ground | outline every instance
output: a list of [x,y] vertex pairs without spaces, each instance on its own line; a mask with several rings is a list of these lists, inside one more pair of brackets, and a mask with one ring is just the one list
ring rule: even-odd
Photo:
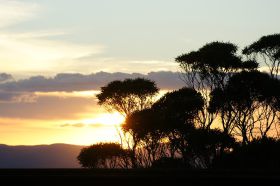
[[167,185],[171,186],[176,185],[205,185],[209,186],[213,185],[217,186],[221,185],[225,186],[238,185],[251,185],[255,184],[268,185],[275,183],[279,183],[280,179],[280,172],[274,171],[231,171],[227,170],[213,171],[199,170],[201,171],[177,170],[97,170],[75,169],[21,169],[23,170],[15,169],[2,169],[0,172],[1,185],[47,185],[54,186],[52,185],[67,186],[74,185],[78,186],[83,185],[96,185],[100,186],[109,185],[123,185],[121,186],[130,185],[156,185],[154,186],[163,185]]

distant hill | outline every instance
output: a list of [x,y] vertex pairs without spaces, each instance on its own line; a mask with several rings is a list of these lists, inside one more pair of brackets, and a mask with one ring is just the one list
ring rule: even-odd
[[47,145],[25,146],[14,146],[0,145],[0,168],[76,168],[80,167],[77,160],[78,155],[83,146],[72,145],[64,144],[53,144],[51,145]]

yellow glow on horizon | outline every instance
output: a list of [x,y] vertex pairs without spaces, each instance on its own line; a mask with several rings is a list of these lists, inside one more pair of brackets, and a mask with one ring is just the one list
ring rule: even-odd
[[107,113],[101,114],[95,118],[83,119],[81,122],[88,125],[100,124],[107,125],[116,126],[120,125],[124,122],[125,118],[120,114],[116,112],[112,113]]
[[57,92],[59,91],[51,92],[35,92],[34,94],[37,96],[45,96],[58,97],[62,97],[66,98],[71,97],[87,97],[85,98],[96,97],[94,96],[100,92],[101,91],[95,90],[91,90],[93,91],[77,91],[67,92],[63,91]]
[[[120,137],[121,125],[124,121],[125,117],[117,112],[109,113],[102,107],[93,104],[92,107],[90,106],[82,112],[67,118],[59,117],[54,119],[42,118],[34,118],[16,117],[6,118],[0,117],[0,122],[1,126],[0,131],[0,139],[1,143],[11,145],[33,145],[46,144],[61,143],[81,145],[89,145],[102,142],[120,142]],[[86,99],[96,99],[95,96],[100,91],[96,90],[91,91],[61,92],[36,92],[35,95],[39,97],[58,97],[70,99],[80,97]],[[169,90],[161,90],[155,99],[156,101]]]

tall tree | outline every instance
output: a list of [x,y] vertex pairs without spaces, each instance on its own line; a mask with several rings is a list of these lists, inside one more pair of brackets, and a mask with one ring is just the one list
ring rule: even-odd
[[257,71],[245,72],[246,71],[236,74],[230,78],[226,87],[222,90],[218,89],[212,93],[211,109],[216,109],[220,111],[227,111],[227,113],[231,114],[231,118],[233,118],[232,125],[228,126],[228,130],[233,131],[243,139],[243,144],[247,144],[251,140],[260,136],[262,137],[266,137],[272,126],[277,122],[276,111],[274,108],[275,103],[279,96],[279,92],[274,91],[278,85],[278,81],[272,78],[268,75]]
[[[199,111],[203,108],[204,103],[201,94],[193,89],[189,88],[182,88],[182,89],[167,93],[154,104],[152,108],[157,112],[161,119],[159,130],[167,134],[170,144],[170,152],[176,152],[180,154],[186,162],[188,161],[189,151],[187,147],[189,134],[195,127],[195,120],[198,116]],[[174,154],[170,155],[174,157]]]
[[217,113],[212,113],[208,111],[209,101],[210,100],[209,93],[216,88],[223,88],[226,83],[228,79],[232,74],[241,70],[242,69],[249,69],[249,70],[257,68],[258,64],[253,61],[242,61],[241,58],[237,54],[237,46],[231,43],[217,42],[212,42],[204,46],[197,51],[194,51],[177,57],[176,60],[180,65],[184,72],[184,79],[188,87],[193,88],[198,91],[202,94],[205,102],[204,109],[200,112],[200,116],[198,122],[199,127],[205,128],[209,129],[215,118]]
[[269,70],[271,77],[275,78],[279,75],[280,65],[280,34],[272,34],[274,35],[269,35],[261,37],[259,40],[248,46],[243,50],[243,54],[247,55],[252,58],[256,60],[260,60],[262,64],[263,63],[266,64]]
[[[120,113],[124,116],[128,116],[137,111],[144,110],[142,109],[150,108],[154,102],[155,94],[156,96],[159,90],[154,82],[150,80],[141,78],[137,78],[135,79],[126,79],[123,81],[115,81],[111,82],[106,86],[101,88],[101,93],[97,95],[98,101],[99,99],[99,104],[104,106],[109,111],[116,111]],[[137,167],[136,150],[138,143],[140,142],[137,137],[133,130],[126,130],[124,134],[120,134],[122,143],[126,142],[126,146],[131,149],[131,156],[133,167]],[[118,131],[121,133],[123,131]]]

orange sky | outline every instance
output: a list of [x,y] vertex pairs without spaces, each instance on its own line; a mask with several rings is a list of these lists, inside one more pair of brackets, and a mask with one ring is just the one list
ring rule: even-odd
[[[116,127],[120,126],[124,119],[121,115],[115,112],[113,113],[109,113],[102,107],[98,105],[95,96],[98,91],[82,91],[78,92],[36,92],[33,99],[21,100],[17,100],[10,102],[2,102],[1,105],[0,112],[5,110],[6,116],[0,118],[0,141],[2,144],[15,145],[31,145],[42,144],[63,143],[85,145],[106,141],[108,142],[119,141],[118,133]],[[164,94],[167,91],[162,91],[160,95]]]
[[95,95],[100,88],[111,81],[127,78],[144,77],[155,81],[161,89],[168,90],[178,89],[185,85],[177,72],[180,71],[178,65],[174,60],[180,54],[194,50],[211,41],[230,41],[238,45],[242,48],[264,35],[272,34],[280,30],[280,24],[276,24],[279,20],[279,1],[275,0],[269,3],[265,1],[247,0],[226,1],[216,0],[207,1],[203,0],[175,0],[171,1],[153,0],[144,0],[138,1],[124,0],[120,1],[112,0],[103,1],[83,0],[84,2],[64,0],[55,1],[31,0],[0,0],[0,143],[12,145],[26,145],[60,143],[83,144],[90,144],[102,141],[117,141],[115,125],[121,123],[121,118],[116,115],[109,115],[102,107],[98,106]]

